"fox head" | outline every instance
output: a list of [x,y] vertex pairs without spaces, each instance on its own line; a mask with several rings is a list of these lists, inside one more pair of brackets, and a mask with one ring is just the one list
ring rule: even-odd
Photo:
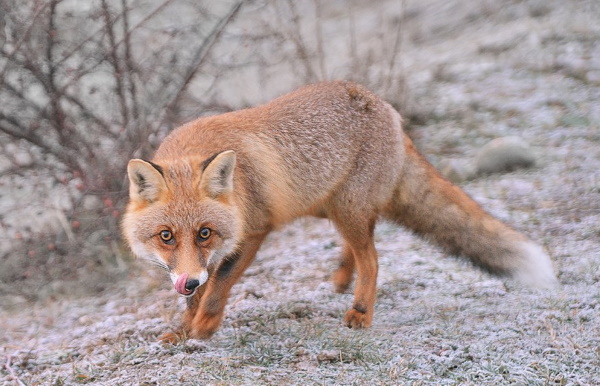
[[234,151],[229,150],[217,154],[205,160],[194,158],[165,161],[160,164],[133,159],[128,163],[129,191],[130,200],[123,222],[123,232],[134,254],[162,267],[169,272],[176,290],[182,295],[191,296],[197,288],[206,282],[212,269],[225,257],[236,251],[241,235],[241,222],[233,193],[236,156]]

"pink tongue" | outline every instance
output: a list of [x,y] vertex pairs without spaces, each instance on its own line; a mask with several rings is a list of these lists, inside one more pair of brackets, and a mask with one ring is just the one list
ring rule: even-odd
[[192,291],[190,291],[185,288],[188,278],[188,274],[186,273],[182,273],[177,279],[174,286],[177,292],[183,295],[187,295],[191,294]]

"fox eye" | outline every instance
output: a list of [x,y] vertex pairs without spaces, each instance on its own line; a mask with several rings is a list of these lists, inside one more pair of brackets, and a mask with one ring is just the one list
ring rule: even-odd
[[201,228],[198,234],[199,239],[203,241],[207,240],[211,235],[211,229],[206,227],[202,227],[204,228]]
[[173,235],[171,231],[167,230],[164,230],[159,233],[159,235],[160,239],[166,244],[172,244],[174,241]]

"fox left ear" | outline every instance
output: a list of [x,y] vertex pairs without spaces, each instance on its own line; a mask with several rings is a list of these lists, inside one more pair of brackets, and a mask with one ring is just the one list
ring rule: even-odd
[[133,159],[129,161],[127,170],[130,183],[130,199],[134,201],[146,201],[150,203],[156,201],[164,190],[166,190],[166,184],[162,173],[162,168],[156,164],[138,159]]
[[203,167],[203,173],[200,182],[200,189],[206,193],[209,197],[216,198],[222,195],[230,193],[233,191],[233,173],[236,163],[236,156],[235,152],[231,150],[227,150],[211,157],[204,162]]

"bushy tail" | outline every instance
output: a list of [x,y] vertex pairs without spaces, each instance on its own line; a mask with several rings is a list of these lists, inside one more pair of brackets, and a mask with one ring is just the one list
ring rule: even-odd
[[454,255],[466,257],[476,265],[491,273],[512,277],[517,281],[532,287],[551,288],[557,284],[550,259],[543,249],[523,235],[488,214],[462,190],[445,179],[418,152],[410,140],[406,137],[406,160],[394,199],[387,212],[386,217],[433,241]]

